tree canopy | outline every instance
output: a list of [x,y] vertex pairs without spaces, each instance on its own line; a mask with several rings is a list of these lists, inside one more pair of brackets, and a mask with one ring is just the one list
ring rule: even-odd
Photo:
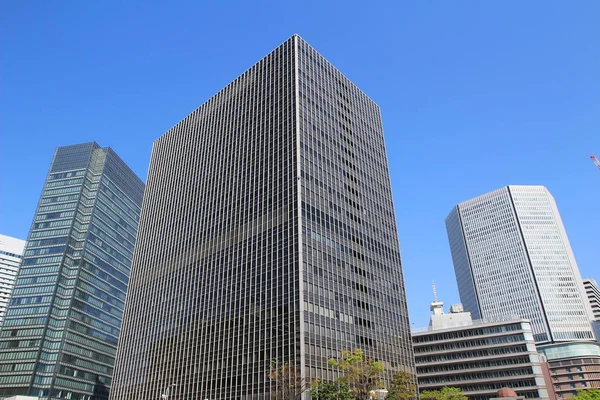
[[277,399],[282,400],[297,400],[301,399],[302,394],[310,389],[311,382],[304,378],[297,367],[288,363],[281,363],[277,360],[271,360],[270,369],[268,373],[268,378],[273,382],[271,394]]
[[460,389],[453,387],[445,387],[440,390],[436,390],[430,391],[426,390],[421,393],[421,400],[469,400]]
[[326,381],[324,382],[319,382],[314,386],[311,389],[310,393],[312,398],[318,400],[354,400],[354,398],[347,383],[348,382],[340,381],[332,382]]
[[572,397],[571,400],[600,400],[600,389],[596,388],[588,388],[590,389],[577,390],[577,395]]
[[389,388],[388,393],[386,400],[411,400],[416,399],[416,386],[414,382],[414,377],[409,373],[405,371],[401,370],[394,374]]
[[368,400],[370,395],[370,391],[380,388],[384,371],[383,363],[364,356],[363,350],[357,349],[353,350],[343,350],[341,358],[338,360],[332,359],[328,360],[330,365],[337,368],[342,371],[344,375],[339,379],[347,383],[355,400]]

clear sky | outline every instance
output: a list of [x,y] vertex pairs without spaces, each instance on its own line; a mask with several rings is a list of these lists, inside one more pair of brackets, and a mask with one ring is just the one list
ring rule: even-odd
[[0,233],[26,239],[54,147],[90,141],[112,147],[145,181],[152,142],[186,115],[294,33],[298,33],[379,104],[382,110],[411,318],[415,327],[427,325],[432,279],[436,282],[440,299],[448,305],[459,301],[443,219],[456,203],[508,184],[538,184],[547,186],[558,203],[582,276],[600,278],[600,170],[595,169],[588,155],[600,152],[600,1],[561,2],[543,1],[285,1],[103,1],[35,1],[3,2],[0,12]]

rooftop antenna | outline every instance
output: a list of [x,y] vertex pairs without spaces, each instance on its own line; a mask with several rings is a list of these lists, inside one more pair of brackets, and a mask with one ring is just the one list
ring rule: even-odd
[[435,315],[443,314],[443,302],[438,301],[437,292],[436,287],[434,282],[432,282],[432,286],[434,298],[434,300],[430,305],[430,309]]

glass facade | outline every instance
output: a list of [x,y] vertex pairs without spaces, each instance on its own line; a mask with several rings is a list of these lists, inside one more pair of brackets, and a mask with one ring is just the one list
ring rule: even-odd
[[361,347],[370,356],[384,361],[390,372],[402,368],[414,372],[408,317],[379,107],[296,34],[252,67],[155,142],[140,225],[116,367],[111,399],[154,399],[167,394],[169,399],[268,399],[272,388],[266,374],[273,358],[296,365],[307,376],[327,379],[335,375],[325,361],[345,348]]
[[4,235],[0,235],[0,328],[4,319],[9,300],[13,289],[18,271],[20,265],[25,244],[25,241]]
[[0,335],[0,396],[19,395],[30,395],[48,399],[98,400],[107,399],[112,377],[114,360],[121,322],[144,187],[143,183],[110,148],[101,148],[94,142],[57,148],[44,187],[29,235],[22,262]]
[[553,361],[568,358],[590,356],[600,358],[600,346],[596,343],[566,343],[568,344],[553,345],[541,347],[539,348],[539,352],[545,355],[548,361]]
[[508,186],[459,204],[446,219],[446,224],[460,295],[466,310],[487,319],[492,318],[523,317],[531,321],[536,342],[541,343],[545,342],[594,339],[590,323],[591,312],[587,304],[581,278],[559,214],[554,200],[546,188],[539,186]]
[[552,388],[558,399],[568,399],[576,395],[578,390],[584,390],[588,388],[596,388],[600,387],[600,345],[596,342],[590,342],[586,343],[581,342],[577,343],[564,343],[541,346],[537,349],[547,362],[548,371],[552,381]]
[[386,151],[379,107],[331,64],[304,41],[298,39],[298,124],[300,148],[299,158],[302,238],[302,286],[304,305],[304,349],[306,372],[310,378],[333,379],[336,373],[327,367],[327,359],[339,354],[340,349],[357,347],[363,349],[367,355],[385,361],[387,369],[412,371],[413,364],[407,307]]
[[454,208],[447,218],[446,223],[448,230],[448,234],[457,283],[460,295],[461,301],[465,309],[471,312],[472,318],[477,319],[481,319],[477,296],[475,289],[469,257],[467,250],[463,228],[458,210],[458,208]]

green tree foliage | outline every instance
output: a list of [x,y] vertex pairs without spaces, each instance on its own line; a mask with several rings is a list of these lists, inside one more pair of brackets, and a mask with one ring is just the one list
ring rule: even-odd
[[452,387],[445,387],[440,390],[427,391],[427,389],[421,393],[421,400],[469,400],[460,389]]
[[332,382],[327,381],[323,382],[319,381],[316,385],[312,387],[310,392],[311,396],[314,400],[353,400],[354,398],[347,383],[343,381],[339,380],[340,381]]
[[358,348],[353,350],[342,350],[342,357],[338,360],[330,359],[329,362],[330,365],[337,368],[342,371],[344,375],[340,380],[347,383],[355,400],[368,400],[370,391],[376,389],[381,386],[382,376],[384,372],[384,368],[382,363],[365,357],[363,351]]
[[291,365],[288,363],[281,363],[277,360],[271,360],[270,369],[268,373],[268,377],[272,382],[272,388],[271,393],[273,397],[279,400],[300,400],[303,393],[309,390],[312,382],[303,377],[299,369],[295,366]]
[[571,397],[571,400],[600,400],[600,389],[596,388],[590,388],[588,389],[578,390],[576,396]]
[[401,370],[394,374],[388,390],[388,395],[385,400],[411,400],[416,399],[416,386],[414,383],[414,377],[407,372]]

